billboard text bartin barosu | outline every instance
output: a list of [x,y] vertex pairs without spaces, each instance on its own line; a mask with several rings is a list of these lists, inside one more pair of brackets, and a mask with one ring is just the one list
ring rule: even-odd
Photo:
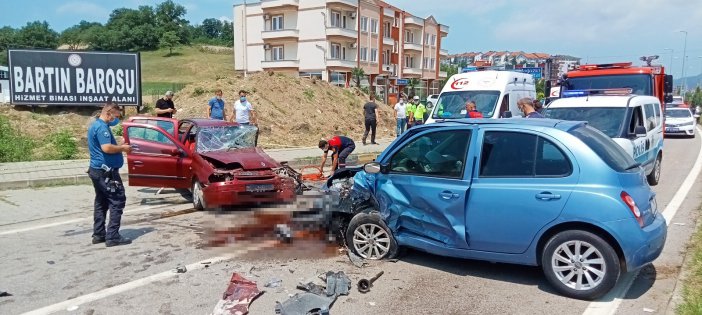
[[37,50],[8,50],[11,86],[10,95],[12,104],[29,105],[100,105],[111,100],[121,105],[129,105],[136,106],[141,105],[140,64],[140,57],[138,53],[82,52]]

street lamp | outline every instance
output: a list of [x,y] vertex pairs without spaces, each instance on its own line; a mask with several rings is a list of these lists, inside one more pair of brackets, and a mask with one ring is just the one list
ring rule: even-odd
[[685,66],[686,52],[686,48],[687,38],[688,32],[683,30],[678,31],[685,34],[684,46],[683,57],[683,64],[682,68],[681,79],[683,79],[682,86],[682,93],[684,96],[685,90],[685,79],[684,81],[685,73]]
[[667,51],[670,50],[671,52],[671,56],[670,58],[671,60],[669,65],[670,69],[670,74],[672,74],[673,68],[673,61],[674,53],[674,49],[670,48],[665,48],[663,49]]

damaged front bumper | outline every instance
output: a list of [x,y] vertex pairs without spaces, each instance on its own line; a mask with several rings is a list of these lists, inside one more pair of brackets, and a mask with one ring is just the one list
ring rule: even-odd
[[218,182],[212,183],[203,189],[204,198],[208,207],[214,208],[264,203],[287,203],[295,200],[295,182],[291,179],[276,178],[265,180],[247,181],[235,179],[223,182]]

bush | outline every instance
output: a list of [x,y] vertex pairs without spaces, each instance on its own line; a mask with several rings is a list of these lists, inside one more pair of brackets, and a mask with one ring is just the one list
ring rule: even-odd
[[0,116],[0,162],[18,162],[31,160],[31,154],[34,144],[32,139],[23,135],[17,130],[12,127],[8,118],[4,116]]
[[62,130],[52,134],[48,136],[48,141],[53,147],[54,155],[49,157],[52,159],[65,160],[71,159],[75,157],[78,151],[77,141],[76,141],[68,130]]
[[196,87],[192,94],[193,98],[194,97],[202,95],[206,93],[206,92],[203,88],[199,87]]
[[312,90],[308,89],[303,92],[304,95],[308,101],[312,101],[314,98],[314,91]]
[[116,137],[119,136],[123,136],[123,130],[122,121],[120,121],[119,124],[113,127],[112,128],[113,135]]

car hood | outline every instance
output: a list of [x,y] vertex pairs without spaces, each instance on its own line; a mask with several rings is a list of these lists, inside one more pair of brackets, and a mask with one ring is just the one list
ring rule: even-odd
[[684,123],[692,121],[694,121],[694,118],[692,117],[686,117],[684,118],[666,118],[665,121],[668,124],[674,123],[675,124]]
[[204,157],[219,162],[225,165],[236,163],[240,164],[243,168],[248,170],[259,169],[267,169],[280,167],[279,163],[268,155],[261,149],[257,147],[252,148],[248,148],[234,149],[227,152],[226,150],[218,151],[212,151],[204,153],[198,153]]

